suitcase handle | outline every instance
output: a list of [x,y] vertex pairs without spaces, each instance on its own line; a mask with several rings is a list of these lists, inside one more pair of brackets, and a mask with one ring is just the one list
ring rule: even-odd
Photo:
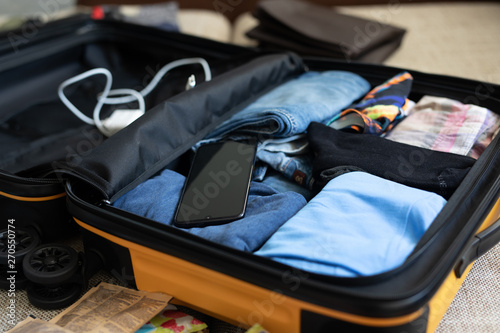
[[466,250],[455,267],[455,274],[459,279],[469,265],[471,263],[487,252],[500,242],[500,218],[497,221],[487,228],[478,234],[474,236],[469,243]]

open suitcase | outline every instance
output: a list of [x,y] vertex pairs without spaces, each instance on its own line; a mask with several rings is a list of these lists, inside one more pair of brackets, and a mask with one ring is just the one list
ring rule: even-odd
[[[257,55],[251,51],[180,35],[155,32],[146,28],[103,22],[88,22],[82,26],[69,26],[70,38],[57,25],[43,38],[14,54],[4,54],[2,100],[11,106],[19,102],[19,96],[9,92],[24,86],[27,78],[18,76],[19,66],[24,65],[23,72],[45,83],[33,89],[34,98],[23,100],[25,104],[48,105],[56,99],[55,88],[64,79],[96,65],[109,66],[116,75],[123,75],[127,87],[142,84],[137,79],[148,65],[184,57],[203,56],[210,62],[215,78],[184,92],[186,76],[202,73],[199,68],[185,68],[169,81],[176,90],[170,91],[169,85],[146,114],[108,139],[95,139],[97,143],[68,155],[63,142],[62,156],[50,157],[47,168],[38,166],[42,161],[29,157],[37,164],[24,166],[28,171],[8,170],[2,173],[2,220],[19,219],[21,226],[35,226],[44,235],[69,225],[60,202],[66,200],[69,211],[79,226],[83,236],[87,264],[106,268],[122,281],[141,290],[167,292],[177,302],[245,328],[258,322],[271,332],[321,332],[325,331],[410,332],[433,331],[462,283],[473,261],[500,240],[499,223],[494,223],[500,217],[500,138],[496,138],[478,160],[402,266],[381,274],[356,278],[341,278],[306,272],[250,253],[233,249],[113,207],[112,203],[127,192],[164,169],[185,170],[189,164],[190,148],[221,123],[263,94],[306,71],[342,70],[357,73],[376,86],[402,70],[383,66],[341,62],[324,59],[303,59],[293,54]],[[498,112],[500,105],[499,87],[474,81],[415,72],[410,72],[414,78],[412,93],[414,99],[430,94],[474,103]],[[23,223],[17,214],[41,203],[48,212],[35,210]],[[88,132],[82,132],[73,144],[89,144]],[[45,219],[56,220],[50,214],[63,214],[60,224],[48,224]],[[60,105],[57,117],[73,116]],[[45,208],[52,199],[57,200],[57,208]],[[42,113],[48,119],[48,106]],[[131,72],[121,74],[126,67]],[[59,125],[69,126],[66,120]]]
[[[112,205],[118,198],[164,169],[185,170],[189,167],[189,149],[225,120],[266,92],[306,71],[343,70],[359,74],[373,86],[398,73],[401,69],[365,64],[339,62],[326,59],[303,59],[290,53],[262,56],[192,90],[182,93],[155,107],[144,116],[77,161],[68,160],[60,165],[59,171],[66,179],[69,210],[82,230],[86,254],[99,259],[106,268],[127,283],[141,290],[165,292],[174,296],[175,301],[245,328],[258,322],[271,332],[323,332],[328,331],[365,332],[415,332],[434,331],[468,272],[473,261],[500,241],[500,137],[495,139],[477,161],[404,263],[395,269],[377,275],[352,278],[335,277],[312,273],[212,242],[160,223],[119,209]],[[415,72],[411,72],[414,80],[411,96],[417,100],[423,95],[429,94],[471,102],[498,112],[500,106],[499,87],[463,79]]]
[[[58,97],[58,86],[65,80],[91,68],[105,67],[115,76],[114,87],[143,89],[163,65],[178,59],[193,57],[202,57],[210,63],[214,77],[246,61],[254,52],[248,49],[223,44],[180,34],[114,21],[93,21],[84,14],[41,26],[29,21],[29,27],[36,27],[27,33],[24,25],[17,30],[4,32],[0,42],[0,102],[2,109],[0,118],[2,150],[0,154],[0,229],[7,229],[9,220],[15,220],[15,228],[30,230],[26,236],[26,242],[32,233],[46,242],[55,240],[74,232],[66,206],[66,195],[61,181],[53,171],[58,166],[53,163],[66,159],[71,155],[84,156],[89,150],[105,141],[106,137],[92,125],[87,124],[71,114]],[[182,71],[175,67],[146,100],[147,108],[184,90],[187,78],[183,73],[190,71],[200,83],[205,79],[200,65],[185,65]],[[105,80],[97,77],[86,80],[86,91],[72,96],[72,101],[83,110],[91,110],[96,101],[85,94],[101,91]],[[72,86],[66,89],[70,95]]]

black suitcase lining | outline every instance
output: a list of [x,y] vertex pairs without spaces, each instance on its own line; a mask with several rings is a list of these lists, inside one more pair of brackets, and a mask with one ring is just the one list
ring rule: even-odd
[[[143,88],[163,65],[180,58],[199,56],[204,57],[210,63],[213,76],[217,76],[230,69],[254,58],[253,51],[243,51],[229,60],[215,54],[213,45],[207,49],[177,42],[178,35],[174,34],[173,43],[163,36],[146,40],[129,26],[125,26],[129,30],[114,30],[104,25],[101,30],[91,30],[85,33],[50,41],[53,47],[43,45],[44,54],[37,53],[42,46],[35,45],[30,49],[22,50],[14,56],[7,56],[0,72],[0,99],[2,103],[0,114],[0,138],[3,148],[0,168],[11,173],[17,173],[41,164],[64,159],[73,152],[83,155],[89,150],[103,141],[103,136],[92,141],[88,136],[89,127],[71,113],[62,103],[57,95],[57,88],[62,81],[92,68],[105,67],[114,74],[113,88]],[[195,74],[198,83],[204,82],[204,76],[200,66],[192,65],[173,69],[154,91],[146,99],[146,105],[151,107],[183,91],[189,74]],[[84,84],[67,87],[67,94],[76,105],[90,114],[96,102],[95,96],[103,89],[103,78],[96,77],[88,80]]]

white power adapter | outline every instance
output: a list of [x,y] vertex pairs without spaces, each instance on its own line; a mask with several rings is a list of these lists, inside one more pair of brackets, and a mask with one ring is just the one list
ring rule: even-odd
[[133,122],[145,113],[141,110],[136,109],[134,110],[123,110],[119,109],[114,111],[110,116],[102,121],[102,125],[106,131],[106,135],[109,136],[113,135]]
[[[112,80],[112,76],[110,71],[104,68],[95,68],[71,78],[61,83],[58,89],[58,95],[67,108],[85,123],[96,126],[103,134],[109,137],[130,124],[145,113],[146,110],[144,97],[150,93],[157,85],[163,77],[172,69],[181,66],[193,64],[199,64],[203,67],[206,82],[211,80],[211,73],[210,68],[206,60],[202,58],[187,58],[174,61],[163,66],[144,89],[138,91],[131,89],[117,89],[111,90]],[[95,105],[92,118],[87,116],[68,100],[64,93],[64,89],[69,86],[94,75],[104,75],[106,79],[106,83],[104,91],[97,98],[97,104]],[[130,103],[131,102],[137,102],[139,109],[134,109],[130,110],[122,109],[115,110],[109,117],[103,120],[100,119],[100,113],[104,104],[113,105]],[[197,84],[193,74],[188,79],[185,89],[188,90],[192,88]],[[122,95],[119,97],[111,97],[111,96]]]

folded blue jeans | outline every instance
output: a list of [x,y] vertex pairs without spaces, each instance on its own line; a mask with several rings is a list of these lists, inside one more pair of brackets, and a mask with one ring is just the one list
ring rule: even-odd
[[275,137],[286,137],[305,132],[310,122],[326,122],[339,113],[353,102],[367,93],[370,88],[369,83],[359,75],[344,71],[333,71],[317,72],[311,71],[281,85],[262,96],[219,126],[206,137],[207,139],[214,138],[221,138],[232,132],[271,135]]
[[356,171],[344,174],[333,179],[300,211],[280,228],[255,254],[273,259],[297,268],[316,273],[342,277],[352,277],[374,275],[396,268],[403,263],[447,201],[437,194],[410,187],[363,172]]
[[[263,181],[267,174],[270,167],[283,175],[290,183],[294,183],[304,187],[309,192],[313,187],[313,155],[309,148],[309,143],[305,133],[283,138],[268,138],[258,143],[256,158],[252,179],[256,181]],[[255,136],[249,135],[229,135],[226,139],[237,141],[243,141],[255,138]],[[206,139],[200,141],[192,147],[194,151],[204,144],[217,142],[221,139]],[[290,185],[295,188],[294,184]]]
[[[267,185],[257,182],[252,182],[249,193],[245,216],[241,219],[226,224],[201,227],[195,227],[187,229],[178,228],[214,242],[245,251],[254,251],[262,245],[281,225],[289,219],[307,203],[304,197],[298,193],[290,192],[280,193]],[[114,202],[114,206],[124,210],[174,227],[173,219],[186,177],[166,168],[161,174],[146,181],[124,195]]]
[[301,134],[285,138],[269,139],[259,143],[256,157],[258,161],[265,163],[291,181],[300,185],[308,189],[312,189],[313,177],[313,157],[310,151],[308,141],[305,135]]
[[291,191],[295,192],[302,195],[307,201],[311,200],[314,197],[315,193],[314,191],[309,189],[294,182],[287,178],[282,174],[272,169],[267,171],[265,177],[262,178],[261,182],[269,186],[275,190],[281,193]]

